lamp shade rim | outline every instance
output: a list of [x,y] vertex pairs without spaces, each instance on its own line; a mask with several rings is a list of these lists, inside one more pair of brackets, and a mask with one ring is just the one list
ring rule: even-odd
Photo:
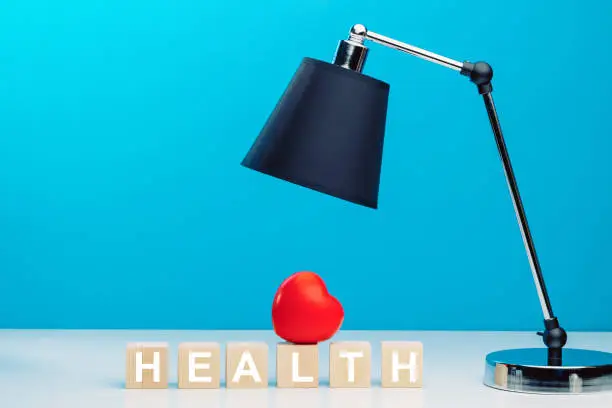
[[333,64],[320,60],[313,58],[307,57],[303,57],[303,64],[311,64],[319,66],[322,70],[323,68],[332,72],[341,73],[346,76],[346,75],[350,75],[354,79],[367,82],[375,85],[385,90],[390,90],[390,85],[383,81],[378,79],[350,69],[344,68],[338,65]]
[[321,193],[325,195],[336,197],[341,199],[370,209],[377,210],[378,208],[378,200],[371,200],[365,201],[356,197],[348,196],[344,195],[340,197],[332,190],[322,185],[319,185],[303,179],[297,179],[272,173],[258,167],[252,166],[245,159],[240,163],[244,167],[281,180]]

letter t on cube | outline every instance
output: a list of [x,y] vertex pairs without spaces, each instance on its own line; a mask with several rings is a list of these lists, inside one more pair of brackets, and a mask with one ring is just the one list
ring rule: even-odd
[[359,341],[347,341],[345,342],[334,342],[330,343],[329,355],[330,361],[330,371],[329,376],[330,388],[369,388],[371,385],[371,346],[369,342]]

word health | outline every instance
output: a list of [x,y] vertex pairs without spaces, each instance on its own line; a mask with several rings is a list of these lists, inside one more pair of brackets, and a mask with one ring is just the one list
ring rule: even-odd
[[[222,360],[220,344],[215,342],[181,343],[178,349],[178,389],[220,389],[222,365],[225,370],[225,388],[267,388],[269,373],[268,344],[261,342],[231,342],[226,344],[225,353]],[[372,371],[371,343],[363,341],[346,341],[329,343],[329,388],[371,388]],[[422,388],[423,358],[423,345],[419,342],[395,341],[382,341],[381,345],[381,386],[389,388]],[[126,349],[126,389],[151,389],[168,388],[168,343],[129,343]],[[299,345],[288,343],[278,343],[276,347],[276,386],[280,388],[315,388],[319,386],[319,345]]]

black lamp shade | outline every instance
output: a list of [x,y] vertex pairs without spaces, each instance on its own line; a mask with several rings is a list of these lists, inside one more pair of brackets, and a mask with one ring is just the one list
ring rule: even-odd
[[380,177],[389,90],[388,84],[354,71],[315,59],[305,57],[283,95],[242,163],[246,167],[344,200],[372,208],[377,208]]

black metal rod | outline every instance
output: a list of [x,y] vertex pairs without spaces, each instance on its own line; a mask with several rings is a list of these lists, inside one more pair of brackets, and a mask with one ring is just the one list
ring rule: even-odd
[[503,136],[499,119],[495,107],[491,92],[485,92],[483,97],[499,153],[501,159],[517,217],[533,275],[544,316],[546,320],[554,319],[554,315],[539,262],[527,219],[510,159]]
[[562,358],[563,353],[562,348],[557,348],[549,347],[548,350],[548,365],[551,366],[562,366],[563,362],[563,356]]

